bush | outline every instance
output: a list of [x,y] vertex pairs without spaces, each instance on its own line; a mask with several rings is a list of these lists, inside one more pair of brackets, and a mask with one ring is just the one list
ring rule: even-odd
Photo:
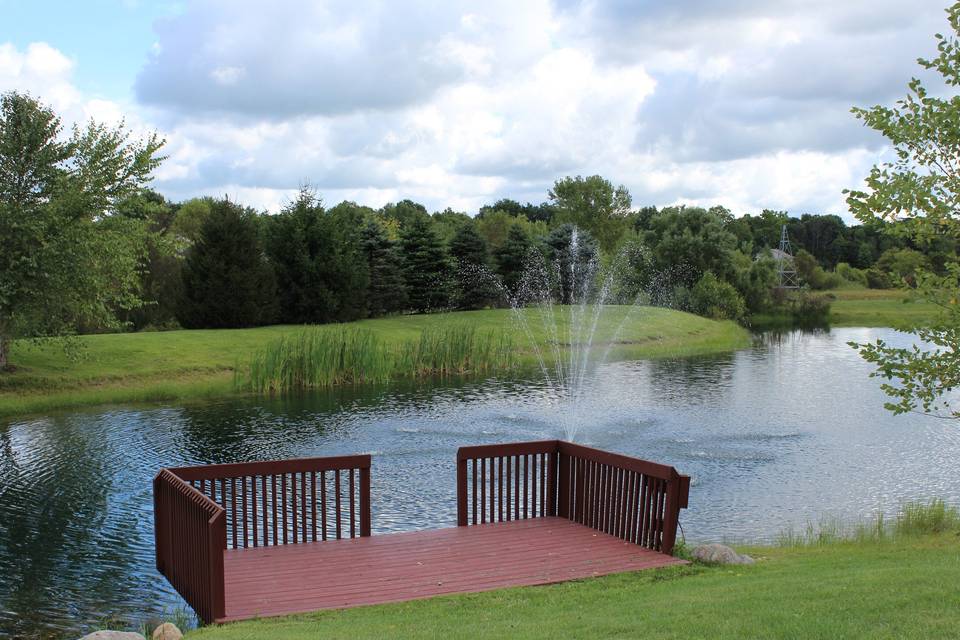
[[854,267],[844,262],[840,262],[836,268],[836,274],[845,281],[866,286],[868,285],[867,276],[865,271]]
[[807,325],[816,325],[826,322],[828,318],[831,304],[831,297],[827,295],[818,295],[805,292],[800,292],[798,296],[794,299],[792,304],[794,317],[802,324]]
[[708,271],[699,279],[690,291],[690,308],[694,313],[714,319],[723,319],[738,320],[742,318],[746,310],[745,302],[734,286],[717,278],[713,273]]
[[867,286],[872,289],[888,289],[893,287],[893,282],[888,274],[875,267],[872,267],[865,272],[865,277],[867,282]]
[[841,280],[840,276],[835,273],[825,271],[817,262],[816,258],[807,251],[800,249],[795,256],[795,266],[798,273],[811,289],[820,290],[824,290],[834,288],[840,285]]

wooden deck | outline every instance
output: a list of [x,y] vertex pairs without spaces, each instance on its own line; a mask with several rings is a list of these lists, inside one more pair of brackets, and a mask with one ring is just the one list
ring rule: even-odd
[[548,517],[508,522],[292,545],[228,550],[224,553],[225,615],[219,622],[328,609],[402,601],[445,594],[474,592],[516,586],[540,585],[581,578],[681,564],[685,562],[559,517]]
[[205,623],[389,602],[515,586],[536,585],[681,563],[672,557],[680,510],[687,506],[690,479],[669,466],[562,441],[546,441],[460,447],[456,462],[457,528],[371,536],[371,458],[370,454],[160,469],[154,480],[156,566]]

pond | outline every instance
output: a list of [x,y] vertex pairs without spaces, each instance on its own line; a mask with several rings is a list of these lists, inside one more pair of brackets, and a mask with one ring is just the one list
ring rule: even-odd
[[611,363],[593,373],[586,400],[572,408],[537,379],[481,380],[342,390],[289,399],[251,399],[172,406],[108,408],[0,424],[0,637],[70,636],[112,617],[133,623],[184,605],[153,567],[151,477],[162,466],[369,452],[373,454],[373,534],[455,524],[455,450],[462,445],[564,437],[560,427],[574,410],[580,418],[576,441],[665,463],[693,476],[689,508],[680,515],[687,540],[770,541],[781,531],[835,515],[849,521],[895,511],[903,500],[931,497],[960,501],[960,426],[951,421],[912,415],[894,417],[881,407],[885,397],[847,341],[883,339],[906,345],[908,337],[886,329],[838,329],[826,332],[758,336],[752,348],[725,355],[664,361]]

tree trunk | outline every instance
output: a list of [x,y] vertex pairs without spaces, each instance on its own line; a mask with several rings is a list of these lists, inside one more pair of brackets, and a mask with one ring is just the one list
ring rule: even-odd
[[9,342],[8,337],[0,333],[0,372],[2,372],[7,368],[8,364],[8,356]]

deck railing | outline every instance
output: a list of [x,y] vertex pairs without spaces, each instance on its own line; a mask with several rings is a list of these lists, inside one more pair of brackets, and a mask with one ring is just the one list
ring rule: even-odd
[[226,545],[226,527],[225,510],[169,470],[162,469],[153,482],[154,495],[156,566],[203,620],[210,621],[224,616],[224,566],[223,551]]
[[[370,455],[358,455],[161,469],[154,481],[155,536],[157,567],[206,623],[225,618],[224,553],[228,550],[371,535]],[[464,526],[552,516],[565,518],[669,555],[674,547],[679,510],[686,507],[690,480],[671,467],[557,440],[537,442],[463,447],[457,453],[458,525]]]
[[555,486],[557,450],[557,441],[544,441],[498,445],[484,445],[459,448],[457,456],[458,481],[458,525],[490,523],[556,515]]
[[211,465],[169,469],[176,475],[224,509],[227,535],[226,548],[242,548],[321,541],[346,537],[369,536],[371,524],[370,491],[370,471],[371,459],[369,455],[356,455],[261,462]]
[[371,521],[370,496],[370,455],[349,456],[161,469],[154,481],[155,536],[157,567],[206,623],[225,617],[224,568],[224,550],[309,542],[370,535]]
[[615,536],[646,548],[670,554],[674,547],[680,509],[687,507],[689,477],[680,474],[672,467],[557,440],[535,442],[465,447],[458,450],[458,525],[463,526],[518,519],[556,515]]

